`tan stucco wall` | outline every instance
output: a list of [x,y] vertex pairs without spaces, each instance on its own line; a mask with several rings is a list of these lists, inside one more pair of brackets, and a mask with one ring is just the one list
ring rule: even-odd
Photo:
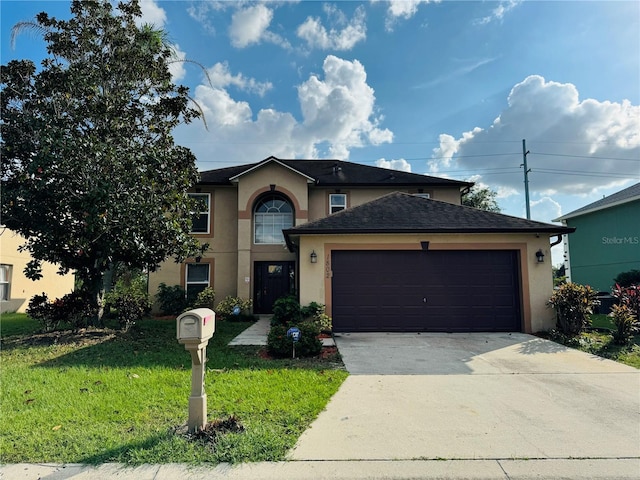
[[18,252],[18,247],[24,243],[24,239],[12,231],[5,229],[0,236],[0,263],[11,266],[10,291],[10,301],[0,302],[0,312],[25,312],[31,297],[44,292],[51,299],[59,298],[73,291],[74,285],[74,273],[69,273],[65,275],[58,275],[58,266],[48,263],[43,263],[42,270],[43,277],[39,280],[33,281],[25,277],[23,272],[26,265],[32,258],[27,252]]
[[[429,250],[460,249],[504,249],[520,251],[521,292],[523,319],[523,332],[534,332],[553,328],[555,324],[554,311],[546,307],[546,302],[553,292],[553,286],[550,256],[549,238],[542,235],[538,237],[532,234],[497,235],[493,234],[459,235],[348,235],[300,236],[300,300],[303,305],[313,301],[325,304],[330,316],[331,308],[331,250],[365,249],[378,250],[421,250],[420,241],[430,241]],[[545,254],[545,262],[541,264],[537,263],[534,253],[541,248]],[[318,263],[312,264],[307,260],[313,249],[318,255]]]

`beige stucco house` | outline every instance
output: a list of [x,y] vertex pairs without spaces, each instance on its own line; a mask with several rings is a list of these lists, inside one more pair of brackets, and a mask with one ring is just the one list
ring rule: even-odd
[[[202,210],[192,233],[210,247],[203,257],[188,259],[184,263],[166,262],[150,276],[150,294],[156,293],[159,283],[182,285],[191,296],[207,286],[213,287],[219,300],[228,295],[254,299],[254,313],[270,313],[274,300],[291,292],[298,295],[303,305],[314,301],[325,305],[337,331],[535,331],[554,327],[553,312],[544,305],[553,289],[550,259],[550,236],[558,238],[572,229],[473,209],[459,205],[471,183],[379,168],[335,160],[286,160],[270,157],[260,162],[201,172],[201,180],[191,195],[201,200]],[[538,261],[541,252],[548,260]]]
[[52,299],[61,297],[73,291],[74,285],[74,275],[71,273],[63,275],[58,275],[58,266],[44,262],[42,266],[42,279],[35,281],[28,279],[24,274],[24,269],[32,257],[26,252],[20,252],[19,248],[25,241],[20,235],[0,225],[0,313],[13,312],[24,313],[32,296],[45,293]]

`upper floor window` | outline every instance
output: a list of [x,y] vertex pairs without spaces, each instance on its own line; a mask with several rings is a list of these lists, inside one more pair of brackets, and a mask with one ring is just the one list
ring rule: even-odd
[[429,193],[415,193],[414,196],[417,196],[422,198],[429,199],[431,198]]
[[210,193],[188,193],[189,197],[196,200],[198,204],[198,209],[195,213],[192,223],[191,233],[210,233],[209,227],[210,227]]
[[254,240],[256,244],[284,244],[284,239],[283,230],[293,227],[293,207],[286,199],[278,195],[270,195],[261,199],[256,205],[254,212]]
[[329,194],[329,213],[332,214],[347,208],[347,198],[346,194]]

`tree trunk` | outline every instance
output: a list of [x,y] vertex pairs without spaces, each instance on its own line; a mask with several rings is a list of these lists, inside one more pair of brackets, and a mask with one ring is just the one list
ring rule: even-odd
[[104,284],[102,274],[87,276],[89,277],[83,279],[83,284],[82,289],[90,302],[92,314],[88,321],[89,325],[98,326],[102,326],[103,322],[104,308]]

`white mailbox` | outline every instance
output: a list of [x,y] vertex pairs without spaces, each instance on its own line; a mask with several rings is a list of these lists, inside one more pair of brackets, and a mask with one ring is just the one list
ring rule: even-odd
[[213,336],[215,329],[215,313],[211,309],[203,308],[198,308],[186,312],[177,317],[177,339],[180,344],[191,343],[202,343],[207,341]]

